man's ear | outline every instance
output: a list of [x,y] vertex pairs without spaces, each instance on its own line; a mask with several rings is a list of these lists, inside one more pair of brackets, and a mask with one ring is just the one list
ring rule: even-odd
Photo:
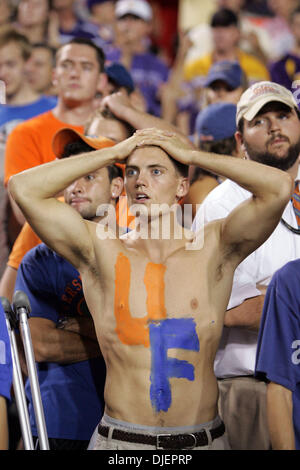
[[52,84],[53,86],[57,86],[57,82],[56,73],[55,67],[52,72]]
[[179,182],[176,194],[177,199],[179,200],[187,195],[188,192],[190,187],[189,180],[187,177],[181,177]]
[[107,85],[108,81],[108,78],[106,74],[104,73],[100,73],[99,75],[97,87],[97,92],[99,92],[103,94]]
[[114,177],[111,183],[111,191],[112,199],[117,199],[122,193],[124,185],[124,182],[122,178],[120,177],[116,177],[115,179]]
[[248,160],[248,154],[246,148],[244,144],[244,139],[242,134],[240,131],[236,131],[235,136],[237,150],[237,154],[242,158],[247,158]]

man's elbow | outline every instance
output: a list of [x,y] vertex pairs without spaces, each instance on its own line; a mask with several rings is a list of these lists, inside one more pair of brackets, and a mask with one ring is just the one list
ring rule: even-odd
[[31,189],[29,184],[27,178],[24,178],[23,174],[19,173],[14,175],[9,178],[7,187],[10,198],[16,203],[19,209],[23,210],[23,206],[26,207],[26,202],[30,197],[31,192],[30,189]]
[[13,199],[14,201],[18,202],[18,199],[21,194],[22,194],[21,189],[20,178],[17,176],[19,175],[14,175],[10,177],[8,181],[7,188],[9,194]]
[[295,188],[295,183],[294,179],[290,174],[286,172],[281,172],[283,173],[281,176],[280,186],[276,188],[277,190],[277,197],[281,198],[284,205],[288,203],[291,198]]

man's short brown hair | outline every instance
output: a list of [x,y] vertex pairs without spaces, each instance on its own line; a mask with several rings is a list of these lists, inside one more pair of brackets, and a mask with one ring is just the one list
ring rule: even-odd
[[7,31],[0,35],[0,49],[9,44],[12,43],[16,44],[20,49],[22,57],[25,61],[27,61],[31,55],[32,49],[32,47],[27,37],[24,35],[13,29]]

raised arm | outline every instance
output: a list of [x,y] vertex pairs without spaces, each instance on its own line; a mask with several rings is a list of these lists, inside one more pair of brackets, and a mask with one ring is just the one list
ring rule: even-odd
[[193,146],[188,137],[181,132],[176,126],[165,120],[138,109],[133,106],[132,105],[129,98],[125,93],[120,91],[121,92],[114,93],[104,98],[102,101],[101,107],[107,107],[115,116],[131,125],[134,129],[139,130],[149,128],[155,128],[166,131],[177,132],[181,139],[193,149]]
[[251,197],[231,212],[220,224],[220,242],[225,258],[237,265],[268,238],[278,223],[282,213],[292,194],[294,184],[290,175],[282,171],[253,161],[238,159],[234,157],[219,155],[197,150],[192,150],[175,134],[150,129],[137,132],[144,138],[139,145],[158,145],[172,157],[182,163],[196,165],[206,170],[224,177],[229,178],[253,194]]
[[79,270],[85,265],[91,264],[94,258],[94,251],[90,232],[88,227],[89,222],[82,219],[78,212],[64,203],[57,200],[55,196],[77,179],[115,162],[124,160],[136,145],[137,137],[133,137],[113,147],[107,148],[52,162],[35,167],[13,176],[9,181],[9,191],[21,209],[29,223],[40,238],[49,246],[70,262]]

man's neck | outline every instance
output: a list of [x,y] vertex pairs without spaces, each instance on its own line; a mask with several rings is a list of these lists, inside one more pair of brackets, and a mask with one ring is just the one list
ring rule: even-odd
[[33,91],[27,83],[25,83],[22,88],[16,93],[10,96],[7,96],[6,99],[8,105],[23,105],[30,104],[37,100],[40,96],[37,92]]
[[230,61],[234,61],[237,59],[238,55],[238,50],[239,49],[235,48],[228,51],[220,50],[215,50],[213,53],[213,62],[217,62],[226,60]]
[[154,263],[165,263],[168,258],[177,251],[183,248],[190,240],[187,235],[189,231],[184,229],[174,218],[172,213],[159,218],[150,220],[141,230],[139,226],[138,228],[129,233],[129,238],[135,240],[136,247],[141,251]]
[[59,99],[56,107],[52,111],[55,117],[64,123],[76,126],[80,126],[85,125],[90,116],[93,111],[93,107],[91,102],[84,103],[80,103],[76,106],[68,106],[66,103]]
[[33,44],[38,43],[44,41],[45,30],[45,26],[43,23],[42,25],[38,24],[38,25],[27,27],[22,28],[22,33],[26,36],[28,37],[29,41]]

